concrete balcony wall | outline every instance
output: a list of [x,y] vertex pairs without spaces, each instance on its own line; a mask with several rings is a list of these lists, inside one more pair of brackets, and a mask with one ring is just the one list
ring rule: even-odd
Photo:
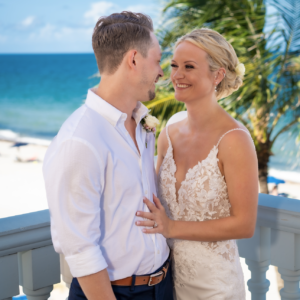
[[19,285],[23,286],[23,291],[29,300],[44,300],[48,299],[53,288],[53,284],[60,283],[60,270],[59,255],[54,251],[51,239],[50,228],[50,218],[48,210],[47,210],[6,218],[0,219],[0,299],[12,299],[12,296],[19,295]]
[[300,291],[299,287],[300,275],[300,200],[272,196],[264,194],[259,194],[259,202],[257,222],[254,236],[250,239],[239,240],[238,243],[240,257],[244,257],[251,273],[251,278],[248,282],[248,287],[252,295],[252,299],[258,300],[262,299],[266,299],[266,292],[268,291],[270,283],[266,278],[266,272],[270,265],[277,266],[282,278],[284,281],[284,287],[280,292],[281,300],[294,299],[300,299]]
[[[59,283],[61,274],[68,287],[71,282],[72,277],[63,256],[59,256],[53,249],[50,232],[50,218],[48,210],[0,219],[0,300],[12,299],[12,297],[19,294],[19,284],[23,287],[24,292],[29,300],[44,300],[48,299],[53,288],[53,284]],[[270,283],[266,278],[266,272],[271,264],[277,266],[284,281],[284,287],[281,291],[281,299],[300,299],[299,283],[300,279],[300,201],[292,199],[260,194],[259,199],[258,216],[255,234],[252,238],[238,241],[240,256],[246,258],[246,262],[251,272],[251,279],[247,282],[253,300],[265,300]]]

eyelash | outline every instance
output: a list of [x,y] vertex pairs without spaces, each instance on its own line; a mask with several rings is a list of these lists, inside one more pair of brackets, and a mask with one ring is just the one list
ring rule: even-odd
[[[185,67],[188,69],[192,69],[195,68],[191,65],[186,65]],[[177,65],[173,64],[171,64],[171,67],[174,68],[179,67]]]

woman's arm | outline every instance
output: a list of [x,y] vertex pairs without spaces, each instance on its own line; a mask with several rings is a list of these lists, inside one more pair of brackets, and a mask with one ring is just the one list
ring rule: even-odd
[[140,212],[136,213],[141,216],[150,220],[148,221],[141,221],[136,225],[143,226],[153,226],[155,220],[159,227],[149,229],[143,228],[144,233],[161,233],[167,238],[171,238],[200,241],[216,241],[232,239],[250,238],[254,233],[256,221],[258,196],[258,164],[254,146],[250,137],[242,131],[235,131],[225,136],[222,141],[219,147],[219,157],[227,184],[229,197],[231,205],[231,216],[225,218],[200,222],[174,221],[169,219],[166,215],[163,207],[158,199],[154,198],[155,205],[148,200],[144,200],[150,209],[150,213]]

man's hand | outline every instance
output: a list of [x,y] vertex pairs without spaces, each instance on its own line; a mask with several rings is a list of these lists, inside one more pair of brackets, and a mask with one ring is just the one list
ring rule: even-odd
[[116,297],[115,297],[112,289],[110,280],[106,269],[103,270],[97,273],[77,278],[82,289],[84,293],[88,300],[116,300]]

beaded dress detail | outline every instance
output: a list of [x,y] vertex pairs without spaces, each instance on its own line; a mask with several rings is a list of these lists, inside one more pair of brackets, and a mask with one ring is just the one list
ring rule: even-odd
[[[177,300],[202,300],[206,299],[215,300],[245,300],[245,287],[242,269],[240,263],[238,249],[235,240],[231,240],[211,242],[205,242],[168,239],[168,243],[172,251],[173,261],[173,276]],[[178,192],[178,200],[176,196],[175,178],[176,166],[173,156],[173,150],[167,127],[166,132],[169,146],[159,171],[158,180],[158,193],[161,201],[166,210],[168,217],[174,220],[189,221],[201,221],[224,218],[230,216],[230,203],[225,180],[219,169],[217,156],[219,144],[224,136],[228,133],[235,130],[240,130],[250,134],[242,129],[236,128],[225,133],[219,140],[216,146],[214,146],[206,158],[188,170],[185,178],[182,182]]]

